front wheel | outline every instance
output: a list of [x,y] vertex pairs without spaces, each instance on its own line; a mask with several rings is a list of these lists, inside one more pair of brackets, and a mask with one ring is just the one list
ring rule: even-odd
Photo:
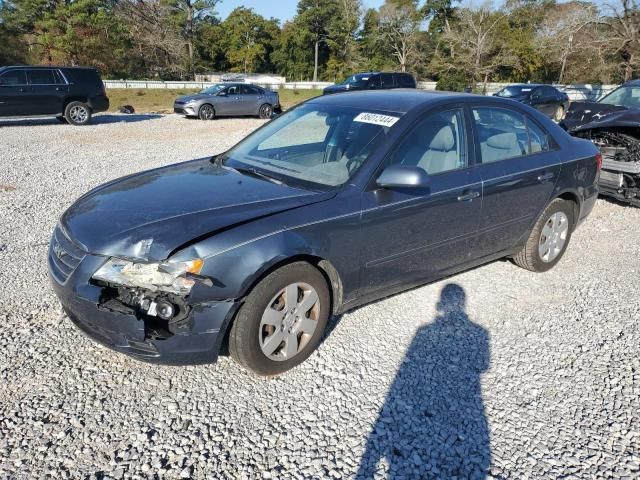
[[260,107],[259,112],[259,117],[262,119],[269,119],[272,117],[273,111],[273,107],[269,104],[264,104]]
[[260,375],[275,375],[285,372],[306,360],[319,344],[325,329],[330,311],[330,297],[326,280],[317,269],[308,263],[297,262],[285,266],[271,273],[253,288],[239,311],[229,334],[229,350],[232,356],[238,363]]
[[76,101],[72,101],[65,107],[64,117],[68,123],[72,125],[79,126],[88,124],[91,119],[92,115],[91,110],[88,105],[82,102]]
[[200,108],[198,112],[198,117],[202,120],[211,120],[215,118],[215,112],[213,106],[208,104],[203,104]]
[[574,211],[572,202],[561,199],[554,199],[546,208],[539,218],[530,234],[526,244],[518,254],[513,257],[513,261],[520,267],[536,272],[543,272],[549,270],[558,263],[564,254],[571,238],[574,222]]

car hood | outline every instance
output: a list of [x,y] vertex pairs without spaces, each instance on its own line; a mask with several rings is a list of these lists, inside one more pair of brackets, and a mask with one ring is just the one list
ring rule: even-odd
[[189,101],[195,101],[203,99],[211,98],[213,96],[209,94],[198,93],[198,94],[187,95],[178,97],[176,98],[176,102],[179,102],[186,103]]
[[595,102],[575,102],[571,104],[563,122],[563,125],[568,131],[572,132],[597,128],[618,127],[636,127],[640,126],[640,109]]
[[113,181],[94,189],[77,200],[61,217],[61,225],[70,239],[90,253],[153,261],[166,259],[173,252],[186,244],[243,223],[331,198],[335,192],[317,192],[295,188],[244,175],[226,167],[215,166],[206,158],[136,174]]

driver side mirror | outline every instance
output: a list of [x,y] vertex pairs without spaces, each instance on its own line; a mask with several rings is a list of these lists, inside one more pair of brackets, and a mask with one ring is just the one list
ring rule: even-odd
[[225,91],[221,91],[216,95],[219,96],[227,96],[227,92]]
[[379,187],[386,188],[427,188],[431,185],[429,176],[425,170],[417,166],[397,165],[392,165],[385,168],[375,182]]

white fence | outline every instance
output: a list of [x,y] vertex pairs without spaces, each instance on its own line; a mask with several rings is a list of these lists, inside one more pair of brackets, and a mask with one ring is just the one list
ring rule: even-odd
[[[105,87],[115,89],[189,89],[197,90],[206,88],[215,84],[216,82],[173,81],[165,81],[127,80],[104,80]],[[330,82],[296,82],[274,83],[263,83],[257,82],[254,84],[274,90],[282,88],[295,90],[322,89],[334,83]]]
[[[206,88],[215,84],[215,82],[169,81],[123,80],[104,80],[105,88],[132,89],[188,89],[197,90]],[[571,101],[590,100],[597,100],[613,90],[617,85],[572,84],[574,85],[555,85],[558,89],[567,93]],[[275,91],[281,88],[297,90],[322,89],[334,83],[330,82],[296,82],[268,83],[256,82],[255,84]],[[509,84],[505,83],[487,83],[486,88],[486,94],[491,95]],[[421,81],[417,83],[419,89],[428,90],[436,90],[436,82],[430,81]],[[476,91],[482,91],[483,84],[479,83]]]

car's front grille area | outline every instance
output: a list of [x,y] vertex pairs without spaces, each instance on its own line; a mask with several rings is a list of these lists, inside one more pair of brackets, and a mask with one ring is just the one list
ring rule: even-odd
[[69,239],[58,226],[55,229],[50,243],[48,257],[50,271],[54,279],[60,283],[64,283],[77,267],[86,254]]

